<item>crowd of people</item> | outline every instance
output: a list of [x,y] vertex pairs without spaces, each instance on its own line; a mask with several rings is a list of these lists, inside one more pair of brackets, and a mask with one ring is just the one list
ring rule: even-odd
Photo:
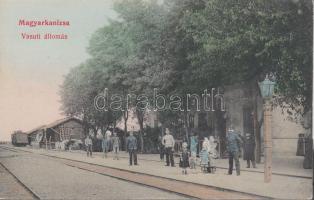
[[[179,166],[182,170],[182,174],[188,174],[187,169],[190,168],[195,170],[197,165],[197,153],[199,153],[200,162],[199,163],[202,171],[205,172],[214,173],[216,169],[215,164],[215,159],[219,157],[217,150],[217,144],[213,136],[204,137],[201,144],[201,148],[198,152],[199,139],[196,132],[194,130],[189,139],[189,145],[186,141],[182,143],[181,150],[179,155],[180,159]],[[243,145],[244,153],[244,158],[247,162],[247,168],[250,168],[252,162],[252,167],[256,168],[254,153],[255,149],[255,141],[251,134],[247,133],[244,138],[237,132],[233,128],[229,128],[227,132],[226,141],[227,152],[229,161],[228,175],[232,175],[234,162],[235,162],[236,174],[240,176],[240,164],[239,159],[241,152],[241,148]],[[160,154],[160,159],[163,161],[166,156],[166,166],[175,167],[174,156],[175,141],[174,136],[170,134],[170,130],[166,127],[165,134],[162,138],[160,135],[158,142],[158,147]],[[112,146],[113,156],[113,160],[119,160],[119,153],[121,142],[115,131],[114,130],[112,135],[111,131],[107,130],[104,135],[101,135],[103,155],[103,158],[107,158],[107,155],[110,150]],[[129,165],[138,165],[137,154],[138,143],[136,138],[131,131],[125,142],[126,151],[129,153]],[[85,140],[86,151],[88,157],[92,157],[93,145],[90,133]]]

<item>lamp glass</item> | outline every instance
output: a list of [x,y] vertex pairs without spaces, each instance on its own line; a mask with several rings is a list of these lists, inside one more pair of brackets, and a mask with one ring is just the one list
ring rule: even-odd
[[275,82],[272,81],[267,78],[269,77],[266,77],[264,81],[260,82],[259,85],[262,97],[265,98],[271,98],[272,96],[273,95]]

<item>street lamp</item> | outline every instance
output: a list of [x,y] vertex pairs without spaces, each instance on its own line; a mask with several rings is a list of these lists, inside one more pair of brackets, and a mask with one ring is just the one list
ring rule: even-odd
[[264,101],[263,109],[264,111],[264,163],[264,182],[268,183],[269,182],[271,181],[272,169],[272,140],[271,123],[271,119],[272,117],[270,99],[271,99],[273,95],[275,82],[269,80],[268,75],[267,75],[264,81],[260,82],[259,85],[262,97],[263,97]]
[[268,75],[267,75],[264,81],[260,82],[259,85],[263,99],[270,100],[273,95],[275,82],[274,82],[270,80],[269,81]]

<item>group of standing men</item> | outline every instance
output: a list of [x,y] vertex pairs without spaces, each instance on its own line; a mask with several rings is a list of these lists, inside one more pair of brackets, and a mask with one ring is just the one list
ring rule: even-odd
[[[109,152],[111,145],[114,153],[114,158],[112,159],[119,159],[118,152],[119,154],[120,141],[119,137],[118,137],[116,132],[113,133],[113,137],[109,130],[107,130],[104,135],[103,137],[101,134],[102,142],[103,157],[107,158],[107,153]],[[92,131],[91,130],[85,139],[85,143],[87,155],[87,157],[92,157],[93,147],[93,143],[91,135],[92,135]]]
[[[110,150],[112,145],[112,148],[114,155],[113,159],[119,160],[119,152],[120,146],[121,144],[120,139],[115,131],[114,130],[113,135],[112,137],[111,131],[107,130],[103,136],[101,133],[102,142],[103,158],[107,158],[107,154]],[[126,151],[129,152],[129,165],[132,165],[134,160],[134,165],[138,165],[137,160],[137,141],[136,136],[135,138],[132,131],[127,138],[126,141]],[[93,145],[92,139],[91,138],[91,134],[90,134],[85,138],[85,143],[87,154],[88,157],[92,157]]]
[[107,158],[107,154],[109,151],[112,144],[112,150],[113,148],[114,155],[113,159],[115,159],[119,160],[119,155],[118,157],[120,145],[120,141],[119,137],[118,137],[116,132],[113,132],[113,136],[110,135],[112,135],[110,131],[108,130],[107,130],[104,135],[102,139],[102,146],[103,154],[103,158]]

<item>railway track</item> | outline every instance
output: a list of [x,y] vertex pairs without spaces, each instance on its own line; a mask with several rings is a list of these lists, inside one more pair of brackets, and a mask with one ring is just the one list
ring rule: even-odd
[[[10,185],[10,187],[13,187],[13,192],[15,193],[13,198],[15,199],[17,198],[21,198],[21,195],[23,195],[23,198],[26,199],[40,199],[40,197],[22,182],[19,178],[15,176],[15,174],[10,171],[7,167],[0,162],[0,168],[2,173],[6,173],[9,174],[10,177],[6,177],[4,181],[6,182],[4,183]],[[2,191],[1,195],[0,196],[1,198],[6,197],[4,193],[9,193],[7,192]],[[3,178],[3,175],[0,176]],[[8,194],[6,195],[10,195],[12,194]],[[5,171],[5,172],[3,171],[4,169]],[[18,193],[20,194],[15,194]]]
[[[39,154],[43,156],[49,157],[66,165],[83,170],[119,179],[125,181],[131,182],[150,187],[155,188],[174,193],[186,196],[190,198],[205,199],[270,199],[267,197],[260,196],[219,188],[183,181],[179,181],[174,179],[162,177],[154,175],[142,173],[100,165],[66,158],[62,158],[55,156],[44,154]],[[11,151],[16,152],[33,153],[33,152],[25,150],[13,148],[5,146],[0,146],[0,148]]]

